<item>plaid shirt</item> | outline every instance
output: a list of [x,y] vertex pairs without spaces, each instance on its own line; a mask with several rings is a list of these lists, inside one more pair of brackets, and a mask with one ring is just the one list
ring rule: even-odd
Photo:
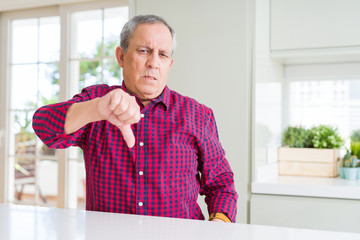
[[88,87],[68,101],[42,107],[37,110],[33,118],[33,127],[36,133],[45,144],[53,148],[65,148],[71,146],[78,146],[83,150],[86,170],[86,209],[90,210],[158,216],[197,219],[205,219],[197,202],[198,194],[205,195],[209,213],[220,212],[225,213],[234,223],[236,214],[237,194],[234,187],[233,173],[226,158],[225,153],[219,141],[215,120],[212,110],[190,98],[182,96],[166,87],[161,95],[145,108],[137,98],[141,111],[141,121],[131,126],[137,143],[132,149],[128,148],[119,129],[107,121],[99,121],[88,124],[72,134],[66,135],[64,131],[65,118],[68,109],[73,103],[86,101],[103,96],[115,88],[121,88],[126,91],[124,86],[115,86],[99,85]]

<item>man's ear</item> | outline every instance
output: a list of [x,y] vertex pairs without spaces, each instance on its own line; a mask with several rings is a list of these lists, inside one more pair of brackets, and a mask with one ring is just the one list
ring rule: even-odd
[[116,56],[119,66],[122,68],[124,64],[124,52],[122,47],[118,46],[115,51]]
[[174,62],[174,59],[171,59],[171,62],[169,68],[171,68]]

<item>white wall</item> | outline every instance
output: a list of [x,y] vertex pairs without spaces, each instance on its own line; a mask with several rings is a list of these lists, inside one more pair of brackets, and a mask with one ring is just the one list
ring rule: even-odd
[[255,30],[254,49],[254,96],[253,100],[254,112],[254,120],[253,159],[253,181],[271,177],[277,176],[277,148],[281,141],[282,124],[283,124],[282,116],[283,108],[284,71],[284,66],[273,60],[269,57],[270,53],[270,30],[269,26],[270,10],[270,0],[256,0],[256,4],[255,8],[256,14],[255,20],[256,24]]
[[150,0],[135,0],[130,2],[133,7],[132,14],[156,14],[164,17],[176,31],[178,45],[175,55],[175,62],[170,74],[168,83],[169,87],[184,95],[191,96],[214,110],[220,137],[228,159],[235,174],[236,186],[239,196],[237,222],[247,223],[248,218],[249,179],[250,145],[250,111],[251,89],[251,61],[250,16],[251,0],[229,0],[225,1],[211,0]]

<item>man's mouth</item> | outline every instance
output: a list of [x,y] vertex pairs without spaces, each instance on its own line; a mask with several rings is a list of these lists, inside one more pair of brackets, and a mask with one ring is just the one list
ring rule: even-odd
[[156,80],[158,79],[154,77],[149,75],[145,75],[144,78],[151,80]]

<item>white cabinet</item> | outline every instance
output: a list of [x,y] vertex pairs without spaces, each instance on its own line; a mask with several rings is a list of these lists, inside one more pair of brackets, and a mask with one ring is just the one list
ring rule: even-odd
[[[271,0],[270,17],[270,45],[272,57],[276,59],[283,59],[282,63],[286,64],[316,62],[360,61],[360,16],[359,12],[360,6],[360,1],[356,0],[275,0]],[[319,59],[313,59],[314,56]]]
[[278,226],[315,229],[350,232],[360,232],[359,224],[360,220],[360,200],[331,199],[325,198],[297,197],[271,195],[261,195],[253,194],[251,198],[250,217],[250,224]]
[[278,50],[322,48],[345,47],[349,47],[360,46],[360,16],[359,12],[360,8],[360,1],[356,0],[290,0],[271,0],[271,50]]

